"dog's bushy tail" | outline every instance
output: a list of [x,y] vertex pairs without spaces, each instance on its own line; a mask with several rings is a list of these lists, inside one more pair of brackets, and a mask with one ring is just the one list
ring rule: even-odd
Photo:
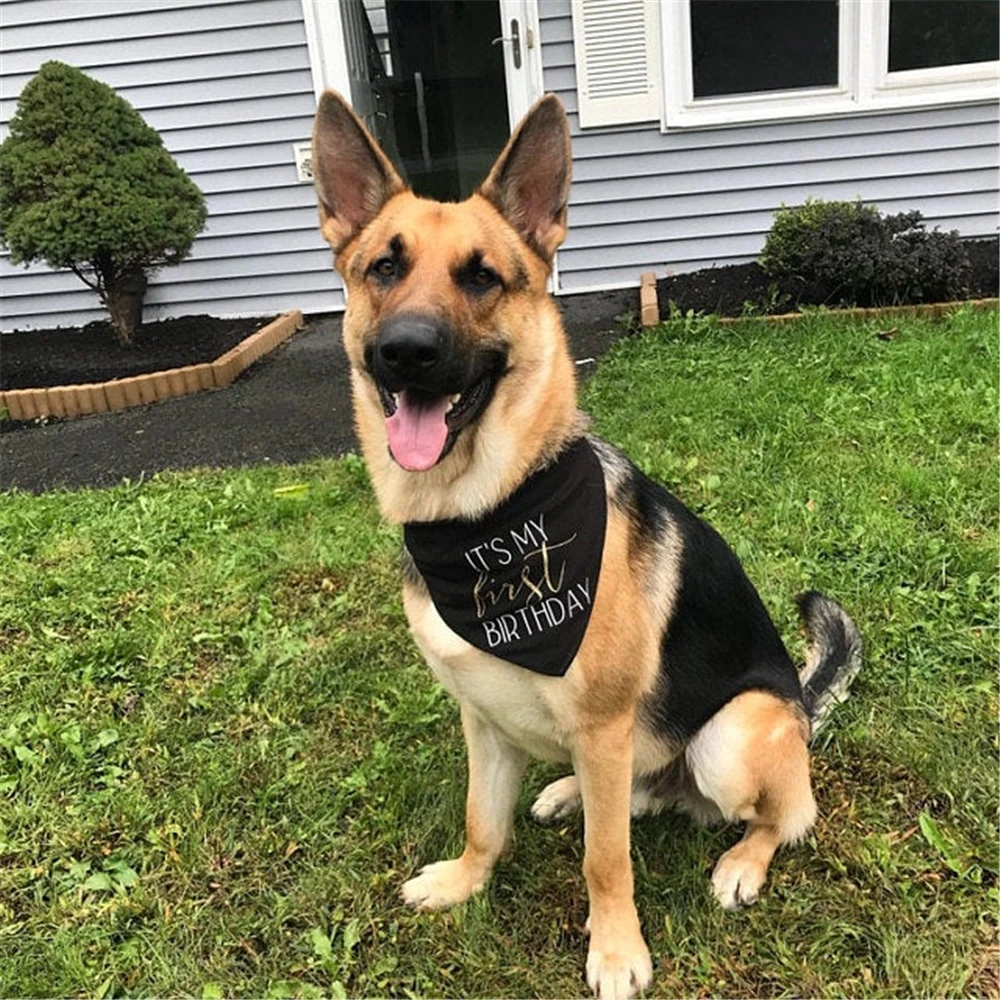
[[847,698],[850,685],[862,666],[862,640],[856,625],[840,605],[816,591],[807,591],[796,598],[800,619],[809,640],[805,663],[800,672],[804,706],[810,717],[813,739],[821,731],[833,709]]

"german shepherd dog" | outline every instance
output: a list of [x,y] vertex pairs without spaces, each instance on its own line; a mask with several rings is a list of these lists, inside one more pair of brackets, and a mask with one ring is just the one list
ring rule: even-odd
[[815,821],[808,748],[811,733],[861,665],[856,626],[838,605],[813,591],[798,599],[810,645],[805,666],[797,672],[755,589],[722,538],[608,443],[590,435],[576,406],[575,369],[556,308],[545,288],[554,254],[565,237],[572,156],[566,114],[554,95],[540,99],[521,122],[480,188],[462,203],[442,203],[415,196],[342,97],[327,91],[320,101],[313,135],[313,166],[322,232],[349,293],[343,331],[351,372],[357,430],[382,514],[404,528],[403,603],[414,638],[440,682],[459,702],[468,758],[465,848],[459,857],[427,865],[401,888],[405,903],[428,911],[453,906],[482,889],[510,837],[514,810],[528,755],[572,764],[572,774],[546,786],[531,808],[536,820],[549,822],[583,808],[589,939],[586,980],[600,998],[625,998],[650,985],[653,970],[633,900],[629,817],[673,805],[703,821],[743,821],[746,833],[716,862],[711,890],[725,909],[755,901],[777,846],[803,838]]

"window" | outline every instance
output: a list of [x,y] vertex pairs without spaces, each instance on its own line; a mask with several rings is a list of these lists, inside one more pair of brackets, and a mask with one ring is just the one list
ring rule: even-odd
[[895,72],[994,61],[998,58],[998,38],[1000,34],[1000,4],[983,0],[911,0],[903,2],[896,1],[889,4],[889,41],[888,72]]
[[910,106],[997,98],[998,59],[1000,55],[1000,0],[880,0],[872,6],[871,21],[878,57],[870,71],[872,89],[868,100],[872,106]]
[[[694,99],[810,88],[836,88],[838,81],[838,3],[834,0],[814,0],[805,4],[799,0],[690,0],[690,23],[693,93]],[[796,45],[787,45],[787,38],[797,39]]]
[[667,129],[785,119],[996,99],[1000,49],[1000,0],[673,0],[661,6],[661,35],[664,76],[663,122]]
[[584,128],[660,120],[667,130],[997,100],[1000,59],[1000,0],[572,0],[575,59],[580,124]]

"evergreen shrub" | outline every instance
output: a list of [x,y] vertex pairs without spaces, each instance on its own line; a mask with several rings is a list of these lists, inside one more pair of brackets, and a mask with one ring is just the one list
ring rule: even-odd
[[173,159],[158,133],[112,88],[61,62],[47,62],[23,90],[10,125],[10,134],[0,147],[0,237],[15,264],[43,261],[54,269],[70,269],[98,294],[121,342],[129,344],[142,320],[142,303],[150,274],[162,266],[183,261],[206,220],[206,207],[201,191]]
[[778,211],[759,261],[766,272],[775,280],[796,279],[815,287],[822,300],[868,306],[955,299],[965,296],[972,266],[957,232],[926,231],[920,211],[883,216],[875,206],[846,201],[809,200],[803,205]]

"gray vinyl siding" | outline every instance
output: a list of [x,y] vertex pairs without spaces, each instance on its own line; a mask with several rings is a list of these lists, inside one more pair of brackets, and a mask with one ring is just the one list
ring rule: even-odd
[[[309,139],[315,103],[301,1],[293,0],[0,0],[3,31],[0,52],[0,122],[5,136],[19,93],[44,61],[54,58],[72,64],[110,85],[134,105],[161,134],[168,149],[206,194],[209,218],[187,261],[154,275],[146,300],[146,320],[185,314],[265,315],[296,307],[313,313],[341,309],[344,299],[332,270],[330,250],[318,235],[315,197],[311,186],[297,181],[292,144]],[[71,274],[54,272],[43,266],[13,267],[5,253],[0,261],[3,330],[80,324],[103,316],[95,295]]]
[[659,275],[751,261],[758,255],[776,209],[813,197],[866,200],[889,212],[920,209],[930,226],[953,229],[968,237],[995,236],[998,230],[998,105],[986,104],[862,116],[662,133],[658,123],[586,131],[579,128],[570,0],[539,0],[544,87],[560,96],[571,116],[574,180],[570,204],[568,238],[558,256],[560,292],[637,284],[642,271],[653,270]]
[[[210,218],[188,261],[155,275],[147,297],[147,320],[201,311],[220,315],[262,315],[297,307],[311,313],[338,310],[344,302],[328,249],[317,234],[314,192],[296,179],[292,143],[308,139],[315,104],[301,0],[0,0],[0,135],[13,113],[18,94],[44,60],[61,58],[109,84],[137,107],[206,194]],[[545,90],[559,94],[570,113],[575,158],[569,236],[558,258],[560,292],[636,284],[642,271],[676,272],[755,259],[776,208],[812,197],[866,199],[886,211],[921,210],[931,224],[972,236],[996,235],[998,218],[998,110],[995,104],[662,134],[658,124],[581,131],[578,122],[570,0],[539,0]],[[39,266],[16,268],[0,254],[0,316],[3,330],[79,324],[102,316],[95,296],[72,275]]]

